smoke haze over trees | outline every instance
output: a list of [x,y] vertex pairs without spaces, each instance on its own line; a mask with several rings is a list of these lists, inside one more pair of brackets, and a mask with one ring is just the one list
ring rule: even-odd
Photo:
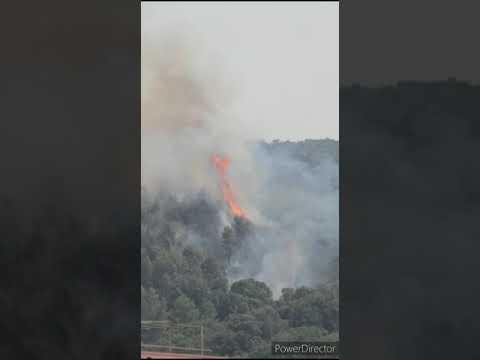
[[[142,319],[206,325],[207,346],[218,354],[254,356],[269,355],[271,339],[332,339],[338,336],[338,141],[328,139],[320,140],[262,142],[287,135],[297,139],[334,133],[338,127],[337,104],[337,67],[332,65],[325,73],[317,64],[335,63],[337,42],[335,36],[323,41],[325,47],[331,47],[331,58],[317,52],[308,57],[310,65],[292,66],[301,57],[284,52],[290,46],[302,53],[312,50],[313,36],[298,43],[298,27],[286,8],[280,13],[262,12],[261,16],[276,20],[279,31],[288,33],[288,46],[282,42],[273,53],[264,52],[266,43],[278,38],[277,30],[258,42],[258,32],[245,32],[243,24],[232,36],[217,37],[221,31],[194,32],[187,22],[185,27],[175,24],[175,10],[197,16],[198,26],[225,26],[214,21],[204,21],[203,10],[212,15],[215,7],[184,9],[171,5],[164,12],[144,6],[145,20],[142,27]],[[336,4],[327,15],[318,7],[313,8],[331,21],[321,23],[334,29],[338,17]],[[176,334],[175,342],[179,346],[192,346],[193,336]],[[305,9],[296,14],[296,21],[301,21],[310,13]],[[166,341],[165,336],[156,340],[145,334],[144,342]],[[282,76],[285,90],[278,88],[277,76]],[[232,216],[231,208],[239,210],[245,217]],[[243,14],[258,13],[245,6]],[[262,124],[275,124],[266,132]],[[237,35],[244,39],[233,47]],[[317,31],[319,38],[326,36],[325,32]],[[238,17],[228,9],[229,16]],[[286,115],[290,110],[295,116]]]
[[[222,199],[213,197],[206,191],[178,194],[167,191],[150,192],[146,187],[142,193],[142,320],[169,320],[182,323],[203,323],[206,327],[206,345],[218,354],[252,356],[269,355],[271,339],[290,340],[336,339],[338,335],[338,223],[334,214],[338,212],[338,142],[326,139],[300,142],[253,143],[250,148],[256,160],[270,174],[265,180],[259,213],[266,214],[252,221],[230,216]],[[192,346],[193,337],[178,333],[175,339],[177,346]],[[279,201],[279,193],[290,191],[283,203]],[[148,338],[151,342],[160,340]]]

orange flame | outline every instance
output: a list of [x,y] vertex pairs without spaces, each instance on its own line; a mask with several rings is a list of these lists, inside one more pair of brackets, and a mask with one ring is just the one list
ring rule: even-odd
[[227,171],[230,161],[228,158],[222,158],[218,155],[214,154],[212,158],[213,163],[216,169],[220,179],[220,184],[224,199],[233,215],[242,218],[247,219],[245,213],[238,204],[234,195],[233,191],[227,178]]

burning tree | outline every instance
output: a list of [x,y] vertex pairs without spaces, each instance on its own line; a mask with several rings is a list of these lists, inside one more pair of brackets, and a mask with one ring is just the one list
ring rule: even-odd
[[220,186],[223,194],[223,197],[231,212],[235,216],[244,219],[248,219],[243,209],[239,205],[237,201],[227,176],[227,171],[230,164],[230,160],[226,157],[223,158],[216,154],[212,156],[212,161],[217,171],[219,178],[220,182]]

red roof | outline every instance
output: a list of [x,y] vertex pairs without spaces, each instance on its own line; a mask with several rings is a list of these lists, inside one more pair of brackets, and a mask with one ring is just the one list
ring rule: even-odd
[[141,359],[227,359],[224,357],[207,355],[195,354],[170,353],[166,352],[158,352],[146,351],[142,351],[141,354]]

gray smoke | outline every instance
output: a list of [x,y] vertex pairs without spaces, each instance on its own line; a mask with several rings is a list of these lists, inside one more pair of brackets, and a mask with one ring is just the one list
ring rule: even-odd
[[333,154],[317,152],[316,141],[300,143],[270,144],[251,140],[252,129],[242,129],[242,122],[229,111],[233,102],[231,87],[221,82],[221,70],[217,67],[212,69],[198,45],[179,34],[154,39],[142,38],[142,185],[146,191],[142,193],[142,204],[145,208],[154,198],[161,209],[156,215],[157,228],[141,235],[143,240],[168,229],[179,244],[194,246],[211,254],[220,253],[222,234],[226,226],[232,226],[234,222],[222,198],[216,173],[211,162],[211,155],[217,153],[230,157],[229,179],[240,205],[246,212],[253,226],[252,232],[244,236],[246,250],[238,255],[229,272],[232,280],[244,277],[254,277],[267,283],[277,295],[283,287],[318,284],[327,280],[329,265],[338,254],[338,162]]
[[[259,165],[264,169],[267,175],[263,180],[260,192],[257,199],[257,207],[269,224],[261,232],[265,247],[267,251],[259,278],[272,286],[274,293],[279,293],[282,287],[300,286],[304,285],[311,286],[329,280],[329,267],[332,261],[338,254],[338,236],[339,232],[338,211],[339,194],[338,187],[338,164],[331,154],[320,154],[320,141],[308,141],[301,143],[281,143],[277,145],[262,144],[256,152]],[[314,155],[322,156],[310,163],[297,157],[294,149],[308,149],[309,144],[313,146]]]

